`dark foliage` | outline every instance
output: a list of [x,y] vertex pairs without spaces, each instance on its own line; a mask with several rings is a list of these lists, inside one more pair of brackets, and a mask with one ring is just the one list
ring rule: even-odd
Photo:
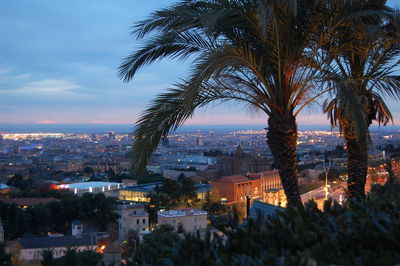
[[[7,204],[0,202],[0,217],[2,220],[5,231],[5,238],[11,240],[26,235],[45,235],[49,232],[57,232],[66,234],[70,234],[70,226],[72,221],[76,220],[80,220],[92,226],[101,231],[106,231],[109,224],[116,223],[118,216],[115,212],[116,199],[108,198],[102,193],[95,194],[87,193],[80,197],[65,192],[60,198],[59,202],[52,202],[46,205],[41,204],[25,209],[21,209],[14,205]],[[97,217],[103,217],[100,219]]]
[[90,250],[79,252],[72,248],[68,248],[64,256],[57,259],[53,258],[53,250],[45,250],[42,254],[43,258],[41,264],[44,266],[94,266],[98,265],[102,258],[101,254],[94,251]]
[[13,256],[5,252],[5,245],[1,243],[0,244],[0,265],[3,266],[10,266],[12,265],[12,261],[11,259],[12,257]]
[[149,213],[149,219],[150,223],[156,223],[157,216],[157,212],[161,209],[171,209],[178,206],[180,204],[184,204],[189,207],[191,203],[197,200],[197,197],[195,183],[191,178],[187,178],[181,175],[177,180],[168,179],[164,179],[162,185],[155,188],[155,190],[150,192],[148,196],[150,199],[149,205],[146,208]]
[[16,174],[8,180],[7,185],[15,187],[21,189],[19,190],[24,190],[28,188],[31,184],[31,181],[23,178],[25,177],[21,174],[18,173]]
[[388,182],[385,186],[375,186],[369,197],[362,201],[352,199],[344,206],[328,201],[324,207],[324,212],[320,211],[313,201],[304,206],[290,207],[265,220],[250,220],[244,225],[240,225],[231,218],[229,222],[215,224],[225,235],[224,237],[207,235],[205,239],[201,239],[198,235],[188,235],[183,239],[176,239],[176,241],[166,241],[163,246],[158,245],[157,250],[153,246],[145,245],[141,247],[140,259],[136,257],[137,262],[158,265],[305,265],[316,262],[320,265],[393,265],[400,263],[400,196],[400,184]]

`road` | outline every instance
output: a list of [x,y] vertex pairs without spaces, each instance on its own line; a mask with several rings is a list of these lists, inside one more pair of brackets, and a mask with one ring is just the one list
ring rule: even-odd
[[[325,197],[325,194],[324,187],[321,187],[316,189],[305,193],[301,195],[301,198],[303,203],[306,202],[311,199],[320,199]],[[337,188],[332,191],[329,191],[329,197],[338,202],[340,202],[340,198],[344,193],[344,192],[343,188]]]

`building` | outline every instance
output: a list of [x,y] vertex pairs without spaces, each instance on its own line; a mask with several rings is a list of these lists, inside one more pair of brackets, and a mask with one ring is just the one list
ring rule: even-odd
[[262,199],[261,183],[260,179],[250,179],[242,175],[237,175],[233,176],[226,176],[219,179],[211,182],[213,187],[216,187],[219,192],[222,201],[228,204],[239,203],[241,202],[246,203],[246,196],[250,196],[251,200],[258,199]]
[[163,177],[171,179],[176,180],[178,179],[180,175],[184,175],[186,177],[195,177],[197,173],[196,171],[190,171],[185,169],[179,170],[171,169],[167,169],[163,171]]
[[135,202],[149,202],[150,200],[147,196],[147,195],[150,191],[154,190],[156,186],[161,186],[163,182],[156,182],[152,183],[144,184],[134,186],[130,186],[120,189],[119,194],[119,199],[124,201]]
[[76,220],[71,223],[71,235],[74,236],[78,236],[83,234],[84,230],[84,226],[82,222],[77,220]]
[[[149,202],[150,200],[147,196],[148,192],[149,193],[157,187],[155,186],[162,186],[162,182],[155,182],[153,183],[144,184],[133,186],[125,187],[120,189],[119,192],[119,200],[131,202]],[[195,186],[198,199],[203,200],[204,200],[207,193],[207,192],[211,190],[211,186],[206,184],[196,184]]]
[[218,157],[218,161],[217,165],[220,171],[220,176],[239,175],[247,175],[247,173],[255,173],[267,171],[271,169],[270,163],[268,163],[267,159],[262,157],[249,154],[245,154],[240,146],[238,146],[233,156],[224,156]]
[[272,205],[277,206],[286,207],[287,203],[287,200],[286,195],[283,188],[279,188],[275,189],[267,189],[264,194],[265,194],[264,199],[263,197],[263,202]]
[[279,174],[278,170],[269,171],[258,173],[250,173],[248,176],[249,178],[254,180],[256,179],[260,180],[261,192],[261,201],[267,203],[278,206],[286,206],[287,200],[283,188]]
[[125,240],[130,230],[134,230],[138,232],[149,231],[149,220],[148,213],[144,209],[144,205],[124,205],[121,211],[121,215],[119,219],[119,237],[120,241]]
[[118,190],[122,187],[122,183],[108,182],[83,182],[81,183],[75,183],[59,185],[60,190],[61,189],[65,189],[69,190],[75,194],[79,196],[80,196],[85,193],[103,193],[107,195],[108,196],[118,196]]
[[133,186],[137,185],[137,180],[133,179],[122,179],[121,182],[122,182],[122,186],[124,187],[129,186]]
[[8,242],[7,247],[8,252],[16,254],[19,254],[19,258],[23,265],[41,265],[42,255],[43,250],[52,250],[54,258],[59,258],[65,255],[68,248],[74,248],[78,252],[89,250],[97,250],[97,241],[96,236],[86,235],[78,236],[57,236],[35,237],[30,237],[20,238],[16,241],[12,241]]
[[183,209],[177,209],[166,211],[160,211],[156,214],[158,214],[158,225],[166,224],[170,225],[177,230],[182,226],[182,227],[185,232],[192,233],[207,228],[208,221],[207,220],[207,212],[201,210],[189,208],[185,208]]
[[115,243],[114,243],[105,247],[103,251],[103,261],[104,265],[121,265],[121,246]]

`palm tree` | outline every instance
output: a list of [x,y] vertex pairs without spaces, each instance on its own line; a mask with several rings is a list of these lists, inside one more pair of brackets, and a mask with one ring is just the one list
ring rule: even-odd
[[[366,181],[368,162],[369,127],[373,121],[386,125],[393,117],[382,96],[398,97],[400,93],[400,77],[394,74],[394,69],[398,63],[397,58],[400,54],[400,43],[398,37],[398,14],[384,5],[386,1],[376,0],[361,0],[359,1],[338,1],[332,4],[332,10],[340,12],[331,16],[343,19],[338,27],[329,27],[333,30],[330,41],[322,46],[326,56],[331,59],[324,61],[331,63],[325,68],[326,80],[329,85],[335,88],[332,98],[324,102],[324,110],[328,115],[332,126],[339,125],[346,142],[348,158],[348,197],[362,197],[366,194],[364,188]],[[361,15],[357,17],[351,16],[356,12]],[[371,12],[360,12],[367,9]]]
[[323,15],[323,1],[313,0],[274,0],[268,1],[246,0],[200,0],[198,1],[182,1],[168,8],[154,12],[149,18],[135,25],[133,34],[139,39],[147,38],[147,42],[143,47],[126,58],[120,68],[120,76],[126,81],[131,80],[139,68],[158,60],[167,57],[182,59],[191,59],[192,67],[190,76],[156,98],[141,116],[133,133],[134,138],[133,153],[134,170],[143,169],[149,157],[161,139],[191,117],[196,109],[212,102],[234,101],[247,104],[251,109],[264,113],[268,119],[267,142],[274,157],[289,204],[296,204],[300,201],[296,150],[297,142],[297,132],[296,117],[302,108],[314,99],[310,93],[318,72],[310,66],[314,62],[308,52],[308,48],[316,34],[316,26]]

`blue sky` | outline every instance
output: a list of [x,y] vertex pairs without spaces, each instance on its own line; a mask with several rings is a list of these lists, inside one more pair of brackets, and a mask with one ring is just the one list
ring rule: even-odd
[[[0,123],[59,123],[75,124],[80,123],[133,124],[140,113],[156,94],[187,73],[187,64],[174,61],[162,61],[140,71],[132,82],[125,84],[117,78],[117,68],[123,58],[140,45],[130,35],[130,28],[132,24],[146,17],[151,11],[175,2],[170,0],[112,0],[82,0],[78,1],[62,0],[2,0],[0,7]],[[261,115],[247,113],[241,108],[229,104],[203,110],[199,110],[189,124],[266,124],[266,118]],[[320,112],[320,107],[316,106],[312,109],[305,111],[299,119],[300,124],[327,124],[325,117]],[[400,105],[394,102],[389,102],[397,121],[400,114]],[[388,5],[395,6],[396,0],[390,0]]]

